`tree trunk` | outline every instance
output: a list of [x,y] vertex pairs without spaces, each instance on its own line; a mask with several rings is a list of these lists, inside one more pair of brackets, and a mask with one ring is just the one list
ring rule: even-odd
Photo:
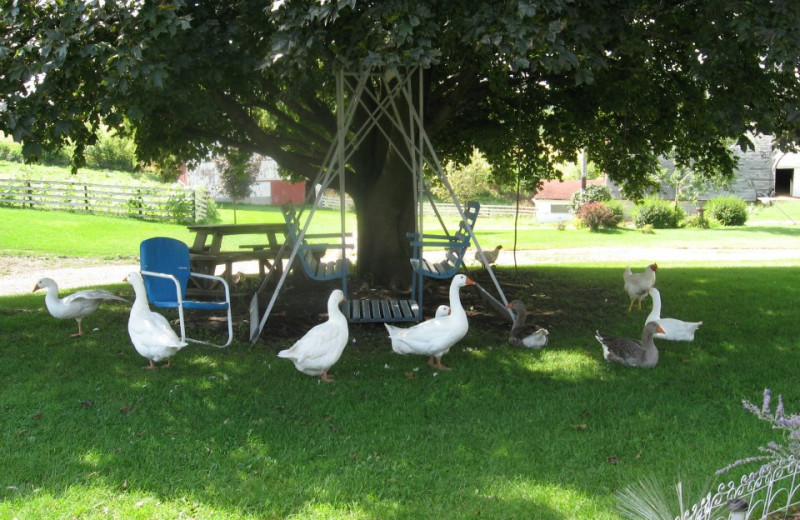
[[374,286],[398,288],[407,288],[410,284],[412,271],[409,260],[412,253],[409,240],[406,234],[415,230],[414,189],[411,172],[393,151],[389,151],[380,176],[371,176],[369,185],[360,185],[356,190],[348,190],[355,204],[358,221],[358,241],[357,268],[358,276]]

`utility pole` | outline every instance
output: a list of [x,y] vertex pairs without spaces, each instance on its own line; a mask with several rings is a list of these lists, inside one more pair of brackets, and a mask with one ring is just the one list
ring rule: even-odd
[[587,182],[587,159],[586,148],[584,147],[581,151],[581,192],[585,191]]

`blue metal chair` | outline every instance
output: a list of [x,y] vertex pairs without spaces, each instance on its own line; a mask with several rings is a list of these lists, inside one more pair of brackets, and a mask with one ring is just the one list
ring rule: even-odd
[[[190,272],[190,255],[188,245],[178,240],[165,237],[154,237],[140,243],[140,267],[150,305],[162,308],[178,309],[182,340],[224,348],[231,344],[233,336],[230,290],[227,282],[223,277]],[[226,344],[218,344],[186,337],[185,328],[184,309],[193,309],[213,311],[223,311],[227,312],[228,338]],[[186,299],[186,291],[190,276],[218,281],[224,286],[225,301],[199,301]]]

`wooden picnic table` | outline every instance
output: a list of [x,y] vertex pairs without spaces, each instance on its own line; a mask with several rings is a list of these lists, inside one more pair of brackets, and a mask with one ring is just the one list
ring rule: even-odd
[[[249,224],[229,224],[195,225],[188,226],[189,230],[195,233],[195,238],[193,244],[190,248],[190,259],[192,271],[209,274],[214,274],[218,265],[224,265],[225,269],[222,275],[228,282],[232,283],[233,271],[233,264],[237,262],[258,260],[259,264],[259,273],[263,278],[273,267],[280,268],[280,262],[270,262],[275,259],[280,248],[284,242],[287,231],[285,223],[251,223]],[[257,238],[252,243],[239,245],[237,249],[223,249],[223,239],[233,235],[252,235]]]

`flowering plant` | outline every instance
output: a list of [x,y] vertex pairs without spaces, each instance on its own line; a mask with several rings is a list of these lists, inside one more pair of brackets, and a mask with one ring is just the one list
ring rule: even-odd
[[743,406],[760,419],[769,422],[774,429],[784,430],[788,432],[786,445],[775,442],[771,442],[759,448],[764,455],[746,458],[737,461],[718,471],[717,474],[724,473],[737,466],[743,464],[761,461],[766,461],[761,468],[768,468],[778,461],[791,457],[800,458],[800,415],[794,414],[786,415],[781,395],[778,396],[778,402],[773,413],[771,406],[771,390],[765,388],[761,408],[743,399]]
[[589,202],[580,207],[576,217],[592,231],[598,231],[601,227],[608,228],[614,228],[619,222],[603,202]]

